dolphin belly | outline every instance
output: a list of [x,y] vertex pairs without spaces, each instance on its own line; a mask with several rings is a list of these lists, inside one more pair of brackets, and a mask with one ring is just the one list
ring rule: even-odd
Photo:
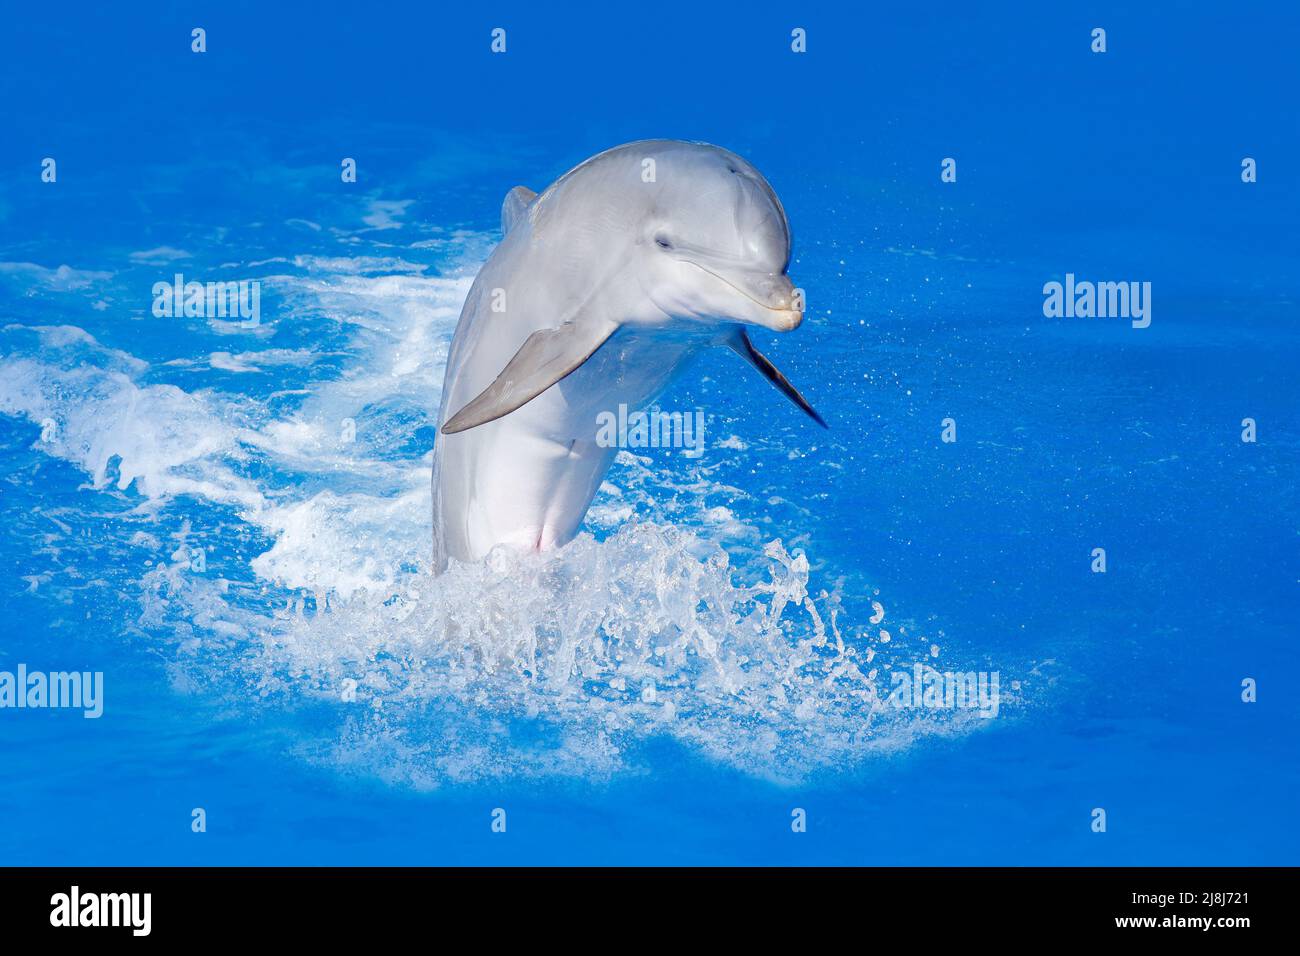
[[619,405],[641,410],[657,396],[699,347],[691,338],[675,342],[631,333],[618,334],[585,366],[510,415],[459,434],[439,434],[435,447],[434,508],[436,564],[441,571],[449,560],[478,561],[500,544],[543,551],[563,545],[574,537],[619,448],[597,444],[601,412],[616,414]]
[[441,527],[442,546],[441,565],[450,557],[462,561],[478,561],[496,545],[505,544],[531,550],[543,550],[563,544],[574,536],[617,450],[598,447],[591,436],[562,438],[555,434],[553,419],[539,429],[523,415],[481,427],[491,431],[473,441],[456,435],[441,436],[441,486],[435,489],[435,523]]

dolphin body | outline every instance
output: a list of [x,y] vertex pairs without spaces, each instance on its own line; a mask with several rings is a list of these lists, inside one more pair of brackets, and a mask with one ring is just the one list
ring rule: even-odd
[[618,449],[597,443],[599,413],[646,407],[700,349],[723,344],[744,358],[822,426],[825,422],[776,368],[752,346],[744,329],[748,324],[786,332],[801,324],[803,299],[786,275],[792,241],[784,210],[766,179],[746,160],[714,145],[667,140],[633,142],[601,153],[563,175],[540,195],[518,185],[506,196],[502,212],[503,239],[480,271],[463,306],[447,362],[433,462],[434,559],[436,571],[445,570],[449,560],[478,561],[499,544],[540,551],[561,545],[573,538]]

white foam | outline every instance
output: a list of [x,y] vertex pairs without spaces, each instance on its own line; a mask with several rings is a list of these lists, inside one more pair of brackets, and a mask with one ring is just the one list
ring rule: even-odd
[[112,272],[76,269],[66,264],[51,268],[28,262],[0,262],[0,279],[10,279],[28,288],[41,288],[59,292],[80,291],[111,278]]

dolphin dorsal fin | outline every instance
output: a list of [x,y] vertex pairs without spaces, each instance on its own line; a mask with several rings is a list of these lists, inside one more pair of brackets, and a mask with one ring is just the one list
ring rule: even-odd
[[511,229],[525,214],[528,207],[536,197],[538,193],[520,184],[509,191],[502,205],[502,233],[508,233]]
[[619,327],[617,323],[606,321],[590,321],[581,315],[554,328],[533,332],[491,385],[447,420],[440,430],[445,434],[454,434],[498,419],[516,410],[574,371],[590,358]]
[[830,428],[821,416],[804,397],[774,365],[770,360],[755,348],[743,328],[739,328],[727,343],[730,348],[768,379],[772,384],[810,417],[824,428]]

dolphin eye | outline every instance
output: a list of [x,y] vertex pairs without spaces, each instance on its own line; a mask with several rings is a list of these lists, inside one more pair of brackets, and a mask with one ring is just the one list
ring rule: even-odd
[[655,239],[657,245],[663,249],[672,249],[673,247],[671,241],[664,237],[660,236]]

